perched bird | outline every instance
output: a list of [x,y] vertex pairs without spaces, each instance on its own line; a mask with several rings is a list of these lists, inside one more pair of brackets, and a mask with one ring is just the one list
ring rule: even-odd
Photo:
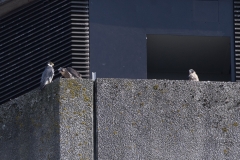
[[198,75],[196,73],[193,69],[190,69],[189,72],[189,80],[192,81],[199,81]]
[[64,78],[69,78],[73,79],[77,78],[81,78],[81,73],[80,75],[77,71],[70,67],[64,68],[60,67],[58,70],[62,75]]
[[43,71],[40,83],[40,89],[42,90],[47,84],[51,83],[54,75],[54,67],[53,69],[54,64],[52,62],[48,62],[46,68],[45,66],[45,70]]

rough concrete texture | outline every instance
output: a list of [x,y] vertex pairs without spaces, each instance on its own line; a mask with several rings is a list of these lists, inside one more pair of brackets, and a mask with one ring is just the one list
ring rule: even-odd
[[239,126],[240,122],[240,84],[228,82],[199,82],[181,81],[159,80],[141,80],[119,79],[97,79],[97,99],[96,106],[97,110],[98,156],[98,160],[111,160],[115,159],[124,160],[136,159],[147,160],[220,160],[226,159],[231,160],[240,160],[240,130]]
[[42,92],[37,89],[0,106],[0,160],[31,160],[64,159],[62,160],[71,159],[71,160],[78,159],[93,159],[93,116],[92,118],[93,110],[93,85],[92,81],[86,80],[56,79],[53,83],[49,84]]

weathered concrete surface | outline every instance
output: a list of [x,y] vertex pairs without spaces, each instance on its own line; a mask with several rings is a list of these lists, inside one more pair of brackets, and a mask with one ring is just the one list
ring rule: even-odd
[[97,110],[98,153],[98,160],[110,160],[114,159],[125,160],[135,159],[148,160],[221,160],[225,159],[232,160],[240,160],[240,130],[239,126],[240,122],[240,83],[212,82],[168,81],[170,80],[140,80],[118,79],[97,79],[97,100],[96,104]]
[[0,160],[33,160],[61,159],[65,160],[67,159],[71,160],[78,159],[93,159],[93,115],[93,85],[92,81],[88,80],[57,79],[51,84],[46,86],[45,90],[41,92],[37,89],[7,103],[0,106]]

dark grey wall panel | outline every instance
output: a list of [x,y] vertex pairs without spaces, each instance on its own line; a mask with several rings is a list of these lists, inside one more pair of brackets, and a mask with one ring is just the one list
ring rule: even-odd
[[231,51],[230,38],[222,36],[221,37],[213,36],[188,36],[158,35],[154,34],[154,35],[149,34],[147,37],[147,48],[148,56],[147,60],[148,72],[148,79],[159,79],[182,80],[188,80],[188,70],[192,67],[197,73],[200,81],[231,81]]
[[194,21],[211,22],[218,22],[219,20],[219,1],[217,0],[209,1],[205,1],[195,0],[194,2],[193,13],[194,17]]
[[[203,36],[223,36],[230,37],[231,41],[231,57],[232,73],[234,73],[234,47],[233,24],[233,0],[223,0],[206,1],[188,0],[160,0],[162,1],[154,0],[123,0],[119,1],[105,0],[90,0],[90,29],[91,71],[97,71],[97,77],[130,78],[147,78],[147,62],[146,35],[149,34],[182,35]],[[205,7],[204,14],[198,13]],[[232,80],[234,80],[234,74],[232,74]],[[213,15],[211,11],[215,12]],[[211,13],[210,17],[207,15]],[[201,6],[198,5],[199,2]]]
[[98,160],[110,160],[114,159],[123,160],[156,160],[160,159],[169,160],[202,160],[211,159],[221,160],[225,159],[234,160],[240,159],[239,147],[240,139],[240,130],[239,126],[240,122],[240,113],[239,109],[240,99],[240,83],[208,82],[174,81],[164,80],[146,80],[114,79],[97,79],[97,99],[96,106],[97,110]]
[[0,5],[2,5],[2,4],[7,2],[11,0],[0,0]]

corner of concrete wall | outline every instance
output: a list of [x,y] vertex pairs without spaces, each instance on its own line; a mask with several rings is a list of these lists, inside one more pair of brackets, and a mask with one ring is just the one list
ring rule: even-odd
[[42,92],[38,89],[32,91],[0,106],[0,155],[1,159],[80,159],[93,159],[93,115],[93,83],[89,80],[56,79],[54,82],[46,86],[46,87]]
[[93,83],[91,80],[81,79],[60,79],[60,103],[59,107],[60,123],[60,147],[61,159],[89,159],[89,160],[93,159]]

